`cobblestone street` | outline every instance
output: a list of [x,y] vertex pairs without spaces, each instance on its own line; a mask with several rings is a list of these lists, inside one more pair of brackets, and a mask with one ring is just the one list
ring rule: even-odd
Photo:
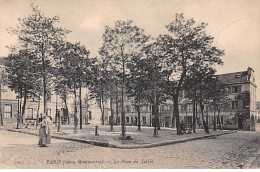
[[1,140],[0,145],[1,159],[0,168],[239,168],[243,166],[248,158],[253,155],[259,149],[260,137],[259,133],[255,132],[240,131],[236,133],[215,137],[217,138],[206,139],[171,145],[151,148],[137,149],[130,150],[99,147],[82,143],[66,141],[62,140],[52,139],[52,144],[47,147],[40,147],[37,145],[38,137],[19,133],[15,133],[1,130],[0,133]]

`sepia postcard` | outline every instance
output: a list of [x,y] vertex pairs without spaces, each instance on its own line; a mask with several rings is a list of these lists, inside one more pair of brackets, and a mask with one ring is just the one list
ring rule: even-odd
[[0,169],[260,169],[260,0],[0,0]]

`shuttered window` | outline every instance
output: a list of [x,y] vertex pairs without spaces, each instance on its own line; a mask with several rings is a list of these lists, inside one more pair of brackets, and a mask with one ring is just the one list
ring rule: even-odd
[[4,117],[7,118],[12,118],[12,105],[5,105],[4,108]]

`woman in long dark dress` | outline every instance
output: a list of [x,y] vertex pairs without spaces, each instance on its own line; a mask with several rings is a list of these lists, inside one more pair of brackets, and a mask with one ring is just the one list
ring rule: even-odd
[[41,126],[39,130],[39,145],[43,147],[46,147],[46,145],[51,143],[51,139],[50,132],[52,125],[52,120],[51,122],[50,117],[46,116],[44,116],[44,117],[41,123],[40,122]]

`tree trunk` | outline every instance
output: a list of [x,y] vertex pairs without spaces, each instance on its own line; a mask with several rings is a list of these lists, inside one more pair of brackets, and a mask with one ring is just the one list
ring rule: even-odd
[[85,124],[88,125],[88,120],[89,116],[87,115],[89,115],[89,111],[87,110],[89,110],[89,106],[88,101],[89,101],[88,96],[86,93],[86,100],[87,98],[86,107],[86,111],[85,120]]
[[77,110],[77,103],[76,102],[77,98],[75,97],[77,97],[76,90],[76,85],[74,82],[74,133],[78,133],[78,125]]
[[21,96],[20,103],[18,109],[19,109],[20,119],[21,124],[24,124],[24,122],[22,114],[22,100],[23,98],[21,94]]
[[103,118],[104,118],[103,114],[102,103],[102,97],[100,97],[99,103],[99,107],[101,111],[101,123],[103,126],[103,120],[104,122]]
[[121,122],[122,138],[123,139],[125,138],[125,134],[126,130],[125,125],[125,118],[124,103],[124,95],[125,79],[125,62],[123,48],[121,45],[121,49],[122,65],[122,82],[121,89],[122,87],[121,93],[122,93],[121,97],[122,95],[121,99],[122,98],[121,102],[122,100],[121,104],[122,108],[121,117],[121,121],[123,122]]
[[193,123],[192,127],[193,129],[193,133],[197,132],[196,131],[196,101],[194,98],[193,103]]
[[198,104],[196,100],[195,106],[196,110],[195,109],[196,117],[196,127],[197,125],[198,113],[197,109],[198,107],[197,108]]
[[136,106],[136,111],[137,109],[138,116],[137,121],[138,119],[137,123],[138,121],[138,131],[141,131],[141,117],[140,110],[140,106],[138,106],[140,105]]
[[214,123],[213,126],[214,124],[213,130],[216,131],[216,106],[214,101],[214,115],[213,119],[214,117],[213,122]]
[[68,120],[68,125],[70,125],[70,119],[68,111],[67,100],[66,96],[64,99],[64,101],[67,115],[66,113],[67,122]]
[[113,98],[111,95],[110,100],[110,107],[111,113],[110,126],[110,130],[112,133],[113,129],[114,118],[113,111],[113,106],[112,108],[113,102]]
[[220,110],[218,110],[218,118],[219,122],[218,120],[219,124],[219,129],[222,130],[223,130],[222,123],[220,116]]
[[209,133],[209,129],[206,122],[204,118],[204,106],[201,100],[200,102],[201,114],[202,116],[203,126],[205,133]]
[[82,104],[81,91],[81,86],[80,84],[79,91],[79,98],[80,112],[80,129],[82,129],[83,120],[82,109]]
[[22,117],[24,121],[25,117],[25,110],[27,99],[27,94],[26,90],[24,96],[25,94],[24,99],[22,110]]
[[55,124],[57,127],[58,121],[57,122],[58,119],[57,114],[58,108],[58,104],[57,106],[58,102],[58,96],[56,94],[56,107],[55,120]]
[[153,122],[154,131],[153,135],[154,137],[158,137],[158,134],[156,122],[157,122],[156,115],[156,106],[154,102],[152,105],[152,112],[153,120],[152,124]]
[[160,130],[160,111],[158,102],[156,103],[156,107],[157,121],[157,130]]
[[47,88],[46,83],[46,79],[44,75],[43,80],[43,87],[44,93],[43,91],[44,97],[44,114],[47,115],[47,90],[46,86]]
[[17,124],[16,129],[19,129],[20,127],[20,114],[19,110],[20,98],[18,96],[18,103],[17,101],[18,105],[18,109],[17,120]]
[[206,122],[208,128],[209,126],[209,117],[208,113],[209,103],[206,108]]
[[57,117],[58,123],[57,132],[61,132],[61,111],[57,110],[57,114],[58,112]]
[[179,114],[178,99],[178,97],[174,97],[174,108],[176,120],[176,125],[177,135],[182,135],[182,133],[180,129],[180,125]]
[[[160,114],[159,109],[159,105],[157,101],[156,106],[156,124],[157,130],[160,130],[160,115],[159,117]],[[159,137],[159,134],[158,135]]]
[[174,108],[175,110],[174,105],[174,99],[172,99],[173,104],[173,108],[172,111],[173,109],[172,120],[172,128],[176,128],[176,125],[175,120],[176,122],[175,116],[176,118],[175,113],[175,112]]
[[102,118],[102,124],[103,126],[105,122],[104,109],[104,95],[102,94],[101,102],[101,106]]
[[42,69],[41,73],[43,81],[43,90],[44,106],[44,114],[47,115],[47,86],[46,71],[45,60],[45,56],[44,43],[42,43],[41,46],[41,60],[42,64],[41,65]]
[[154,132],[153,136],[156,137],[160,136],[159,135],[158,132],[157,128],[158,130],[158,118],[157,120],[158,116],[158,114],[159,110],[158,112],[157,99],[157,95],[155,91],[154,90],[153,98],[152,111],[152,115],[154,118],[153,122],[154,128]]
[[37,115],[36,124],[36,128],[37,130],[37,126],[39,125],[39,117],[40,103],[40,95],[39,97],[37,111]]
[[[118,121],[118,116],[119,116],[119,107],[118,107],[118,88],[116,83],[116,125],[118,125],[120,123],[120,121]],[[116,82],[117,83],[117,82]]]

